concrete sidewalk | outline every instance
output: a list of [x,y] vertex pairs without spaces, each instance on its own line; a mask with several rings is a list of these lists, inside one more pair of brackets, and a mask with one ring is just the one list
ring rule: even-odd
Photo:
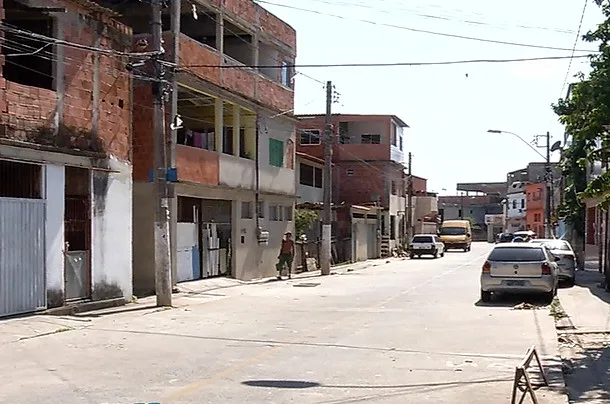
[[564,370],[567,387],[571,403],[585,403],[594,404],[610,402],[610,295],[601,285],[603,277],[597,269],[588,269],[583,271],[578,271],[576,285],[571,288],[560,289],[559,296],[563,312],[558,315],[557,324],[561,354],[564,359]]

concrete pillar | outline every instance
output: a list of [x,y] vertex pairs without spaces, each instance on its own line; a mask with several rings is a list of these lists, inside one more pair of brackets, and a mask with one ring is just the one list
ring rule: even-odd
[[219,153],[223,153],[223,142],[224,112],[223,114],[224,108],[223,101],[217,97],[215,100],[215,150]]
[[224,14],[225,13],[221,12],[217,15],[216,22],[216,47],[218,51],[219,51],[221,55],[224,54]]
[[241,108],[238,104],[233,104],[233,148],[235,156],[241,157],[240,154],[240,149],[241,115]]

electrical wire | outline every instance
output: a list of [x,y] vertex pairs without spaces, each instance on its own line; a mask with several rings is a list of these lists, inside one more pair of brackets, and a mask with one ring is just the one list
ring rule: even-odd
[[[586,12],[588,1],[589,0],[585,0],[584,3],[576,35],[573,47],[572,48],[572,56],[574,55],[576,47],[580,38],[580,34],[582,27],[583,22]],[[569,76],[572,65],[573,59],[570,59],[564,80],[561,89],[559,98],[562,98],[564,94],[563,93],[568,81]]]
[[120,51],[89,46],[59,39],[25,30],[20,29],[4,22],[0,24],[0,31],[24,35],[37,40],[51,43],[55,45],[61,45],[72,48],[104,54],[111,56],[124,56],[134,58],[144,58],[159,55],[159,52],[141,52],[137,53],[131,52],[124,52]]
[[380,12],[386,14],[394,15],[398,12],[414,15],[428,19],[438,20],[452,22],[459,22],[474,26],[485,26],[497,28],[510,28],[512,27],[521,29],[536,30],[540,30],[565,34],[574,34],[574,31],[565,29],[519,24],[510,26],[505,24],[504,27],[499,26],[499,25],[479,20],[463,19],[437,15],[430,13],[424,13],[417,10],[410,9],[399,7],[392,9],[385,9],[372,6],[370,4],[339,1],[321,0],[311,0],[333,6],[344,7],[357,7]]
[[[468,64],[491,63],[507,63],[552,60],[559,60],[583,58],[588,58],[592,55],[573,55],[569,56],[554,56],[540,57],[522,58],[500,59],[478,59],[431,62],[400,62],[378,63],[340,63],[318,64],[296,64],[289,67],[302,68],[320,68],[343,67],[384,67],[419,66],[434,66],[451,65]],[[194,68],[218,68],[222,69],[265,68],[282,68],[278,66],[258,65],[259,66],[250,65],[216,65],[203,64],[199,65],[189,65],[176,67],[179,70]],[[175,66],[175,64],[167,62],[162,62],[172,66]]]
[[[503,45],[552,50],[571,51],[571,48],[566,48],[550,46],[530,44],[516,42],[497,40],[463,35],[446,33],[442,32],[420,29],[392,24],[372,21],[363,19],[347,17],[339,15],[298,7],[281,4],[265,0],[256,0],[260,3],[296,10],[345,20],[351,20],[378,26],[399,29],[414,32],[458,39],[459,39],[498,44]],[[585,50],[575,49],[574,51],[594,53],[599,51],[596,50]]]

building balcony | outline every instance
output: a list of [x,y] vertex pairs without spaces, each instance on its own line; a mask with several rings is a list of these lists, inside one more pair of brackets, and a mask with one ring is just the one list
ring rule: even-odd
[[[288,111],[294,108],[294,92],[289,86],[289,82],[282,84],[282,80],[287,77],[284,73],[280,74],[281,68],[273,69],[273,73],[269,74],[246,66],[253,63],[244,63],[230,56],[223,54],[211,46],[202,43],[184,34],[180,34],[180,54],[179,67],[185,72],[246,98],[260,103],[271,109],[278,111]],[[172,43],[170,33],[164,33],[166,43]],[[168,59],[172,58],[172,47],[168,46]],[[220,68],[219,65],[233,66],[233,68]]]

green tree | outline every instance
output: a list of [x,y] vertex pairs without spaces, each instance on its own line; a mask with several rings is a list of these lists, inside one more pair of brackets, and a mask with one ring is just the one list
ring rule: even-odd
[[319,217],[317,212],[313,210],[307,209],[295,209],[295,228],[296,236],[299,237],[305,233],[313,224],[313,223],[317,221]]
[[607,207],[610,202],[610,194],[606,195],[610,185],[610,171],[587,184],[586,179],[586,164],[605,157],[604,149],[609,146],[610,136],[606,128],[610,123],[610,0],[595,0],[606,19],[595,28],[583,36],[584,41],[591,43],[599,43],[599,52],[590,57],[591,72],[587,78],[580,72],[577,77],[581,80],[574,84],[569,98],[559,99],[557,103],[551,106],[565,128],[566,133],[572,137],[572,144],[563,151],[561,165],[565,182],[564,202],[559,208],[559,213],[565,217],[579,235],[584,235],[584,209],[579,199],[583,197],[603,197],[602,206]]

